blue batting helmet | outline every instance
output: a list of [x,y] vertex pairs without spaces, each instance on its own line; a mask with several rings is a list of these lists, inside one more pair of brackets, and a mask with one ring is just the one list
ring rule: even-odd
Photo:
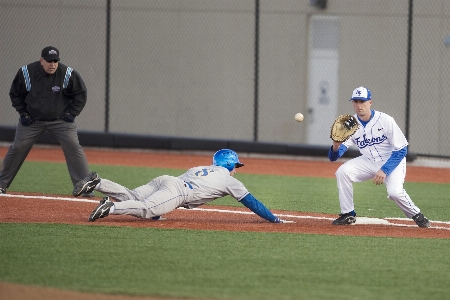
[[232,150],[228,149],[221,149],[214,154],[212,164],[216,166],[220,166],[224,167],[230,171],[231,172],[235,167],[238,168],[244,166],[239,160],[236,152]]

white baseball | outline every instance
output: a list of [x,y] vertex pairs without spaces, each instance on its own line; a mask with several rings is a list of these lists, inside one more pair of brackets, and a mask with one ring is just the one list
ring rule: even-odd
[[300,113],[296,113],[298,114],[295,114],[295,120],[298,122],[302,122],[304,118],[303,114]]

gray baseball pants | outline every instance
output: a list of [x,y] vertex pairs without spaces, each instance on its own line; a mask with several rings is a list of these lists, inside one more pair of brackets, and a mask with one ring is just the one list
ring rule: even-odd
[[61,146],[65,157],[67,166],[73,185],[86,177],[89,172],[89,166],[84,151],[79,143],[76,123],[70,123],[60,120],[53,121],[38,121],[28,126],[23,126],[19,121],[16,131],[14,140],[3,160],[3,168],[0,173],[0,188],[8,188],[15,177],[34,144],[41,134],[47,131],[55,137]]
[[170,212],[190,201],[193,196],[193,190],[180,178],[167,175],[162,175],[152,180],[148,183],[132,190],[107,179],[102,178],[95,190],[99,191],[102,193],[115,199],[118,202],[114,202],[115,209],[112,214],[131,215],[140,218],[151,218],[157,216],[161,216]]

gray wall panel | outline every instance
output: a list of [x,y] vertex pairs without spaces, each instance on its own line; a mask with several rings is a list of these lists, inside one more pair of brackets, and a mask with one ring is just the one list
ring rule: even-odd
[[[254,134],[254,66],[255,0],[112,0],[111,37],[110,132],[177,137],[252,141]],[[296,111],[306,114],[308,107],[308,31],[311,15],[333,16],[339,18],[339,113],[351,113],[353,108],[347,100],[355,87],[363,84],[372,90],[375,108],[393,116],[404,131],[406,124],[406,88],[408,16],[408,0],[350,0],[328,1],[327,9],[319,10],[309,5],[309,1],[285,0],[260,0],[259,79],[258,136],[260,142],[306,143],[308,122],[296,123],[293,118]],[[77,120],[80,130],[102,132],[105,127],[105,108],[106,0],[0,0],[0,48],[3,58],[0,63],[0,125],[15,126],[19,117],[11,105],[8,93],[13,77],[19,68],[38,59],[42,47],[52,44],[61,50],[62,62],[72,67],[82,75],[88,87],[88,104]],[[450,2],[445,0],[414,0],[411,91],[410,151],[450,156],[450,147],[446,134],[450,129],[445,117],[449,114],[450,46]]]
[[306,97],[307,67],[307,34],[308,30],[307,16],[303,14],[288,14],[272,12],[262,12],[261,17],[259,92],[259,140],[269,142],[285,142],[300,143],[305,141],[307,121],[300,123],[294,121],[294,114],[301,111],[306,117],[307,105]]
[[[153,7],[150,0],[146,8],[142,2],[138,2],[139,10],[113,8],[112,53],[111,103],[113,107],[121,107],[112,111],[111,131],[134,132],[147,134],[210,138],[245,139],[252,139],[253,117],[251,113],[253,109],[253,79],[254,11],[244,8],[239,10],[229,1],[229,7],[220,6],[214,10],[198,9],[198,3],[189,8],[184,7],[163,9]],[[122,59],[129,53],[134,59]],[[254,1],[244,1],[248,4]]]

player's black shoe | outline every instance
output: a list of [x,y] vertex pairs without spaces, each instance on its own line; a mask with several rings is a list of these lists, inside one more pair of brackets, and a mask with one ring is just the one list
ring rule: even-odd
[[6,188],[0,188],[0,194],[6,194]]
[[72,193],[76,198],[82,194],[84,195],[82,196],[93,193],[94,189],[96,186],[101,180],[101,179],[96,172],[90,172],[86,178],[78,182],[75,186]]
[[92,192],[88,193],[82,193],[81,196],[82,197],[88,198],[95,197],[95,194],[93,190]]
[[105,217],[109,215],[110,209],[114,204],[110,199],[109,201],[109,196],[108,198],[107,196],[102,199],[97,207],[91,214],[88,220],[90,222],[92,222],[100,218],[101,218]]
[[421,213],[419,213],[412,217],[412,218],[418,226],[422,228],[426,228],[430,227],[430,223],[429,220]]
[[356,221],[356,214],[353,212],[348,212],[350,213],[340,214],[338,219],[334,220],[332,223],[332,225],[347,225],[354,224]]

